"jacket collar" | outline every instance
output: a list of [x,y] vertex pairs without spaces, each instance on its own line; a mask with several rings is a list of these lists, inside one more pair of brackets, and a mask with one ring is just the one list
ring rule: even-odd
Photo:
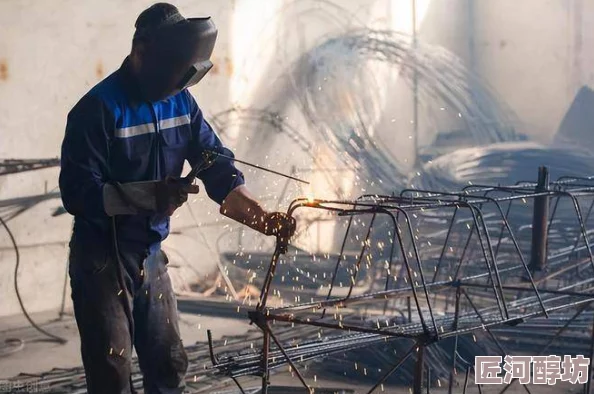
[[139,82],[132,72],[131,65],[129,57],[126,57],[121,65],[119,70],[119,74],[120,80],[124,89],[132,104],[135,106],[137,106],[147,102],[143,97]]

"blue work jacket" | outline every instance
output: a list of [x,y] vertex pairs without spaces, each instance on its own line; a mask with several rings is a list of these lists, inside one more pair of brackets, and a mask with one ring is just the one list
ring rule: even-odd
[[[89,252],[104,250],[112,245],[111,218],[107,216],[104,209],[102,188],[105,183],[116,181],[122,183],[141,181],[162,180],[167,176],[180,177],[186,159],[193,167],[201,162],[203,151],[222,147],[221,141],[207,122],[192,95],[186,89],[165,100],[151,103],[143,100],[136,82],[130,71],[127,58],[120,68],[90,90],[74,107],[69,113],[61,154],[61,169],[59,181],[63,205],[68,212],[75,216],[74,230],[72,241]],[[167,215],[147,213],[135,215],[116,216],[116,231],[119,249],[148,253],[159,248],[160,244],[169,234],[170,220]],[[199,174],[198,178],[202,181],[210,198],[220,204],[232,189],[244,183],[243,174],[228,160],[221,160]]]

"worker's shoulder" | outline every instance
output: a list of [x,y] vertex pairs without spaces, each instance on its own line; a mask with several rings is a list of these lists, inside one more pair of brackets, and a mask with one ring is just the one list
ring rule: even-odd
[[69,122],[80,120],[85,121],[91,118],[95,118],[101,115],[105,112],[106,107],[103,101],[97,96],[86,93],[71,109],[68,114],[68,118]]
[[115,108],[120,106],[125,97],[118,75],[119,70],[108,76],[93,87],[83,96],[79,100],[69,112],[69,117],[78,116],[89,116],[109,113],[113,113]]
[[187,102],[189,107],[194,107],[199,108],[199,106],[197,100],[187,88],[177,94],[177,97]]
[[102,102],[109,107],[113,106],[114,104],[123,102],[128,98],[122,82],[121,70],[118,69],[94,86],[86,95]]

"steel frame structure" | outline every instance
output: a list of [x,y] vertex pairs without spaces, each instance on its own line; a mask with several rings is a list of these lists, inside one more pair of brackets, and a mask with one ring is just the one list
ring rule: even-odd
[[[460,336],[482,330],[488,334],[502,354],[508,354],[492,332],[494,328],[509,327],[518,330],[527,322],[542,323],[543,317],[557,331],[542,350],[546,349],[583,314],[594,300],[594,258],[591,245],[594,228],[590,229],[589,224],[594,206],[594,178],[563,177],[554,182],[544,192],[536,183],[522,182],[512,186],[473,185],[456,192],[444,192],[408,189],[397,195],[364,195],[354,201],[296,199],[288,209],[289,216],[302,209],[324,210],[349,219],[333,274],[329,278],[328,292],[323,299],[286,306],[268,306],[280,258],[287,250],[287,244],[278,241],[265,277],[257,307],[248,313],[251,322],[261,329],[264,338],[261,355],[217,358],[211,348],[212,363],[220,374],[232,377],[243,392],[237,378],[248,375],[262,376],[262,393],[266,393],[270,384],[270,373],[275,368],[287,364],[305,388],[314,392],[296,364],[340,351],[357,349],[379,341],[407,338],[415,342],[367,392],[373,393],[416,352],[416,369],[412,392],[420,394],[426,377],[429,392],[430,370],[424,366],[424,351],[428,346],[448,338],[454,338],[449,379],[449,393],[453,388],[458,364],[465,366],[464,394],[473,367],[458,354],[458,340]],[[354,295],[353,291],[366,257],[369,268],[378,262],[368,258],[376,223],[382,215],[390,225],[387,237],[391,241],[381,289],[368,289],[364,294]],[[286,346],[277,337],[272,327],[276,322],[349,332],[335,341],[312,341]],[[347,239],[355,226],[363,235],[346,296],[333,296],[337,275],[343,261]],[[514,210],[518,205],[523,211],[543,200],[552,213],[546,218],[546,239],[529,239],[527,243],[516,235],[530,228]],[[362,316],[358,305],[366,303],[392,317],[403,300],[407,303],[406,321],[378,321],[375,327],[349,316]],[[438,229],[424,238],[433,240],[431,259],[422,259],[418,227],[439,219]],[[526,256],[526,247],[539,242],[547,248],[546,271],[537,270]],[[393,272],[397,265],[405,280],[397,284]],[[354,224],[360,217],[368,217],[364,230]],[[531,209],[528,213],[535,218],[543,213]],[[584,279],[576,281],[575,275],[584,276],[584,271],[590,272]],[[587,214],[582,214],[584,200],[588,203]],[[594,341],[588,352],[594,359]],[[466,222],[466,232],[457,229]],[[584,391],[590,392],[589,380]],[[554,318],[560,312],[566,317]],[[327,313],[333,307],[336,313]]]

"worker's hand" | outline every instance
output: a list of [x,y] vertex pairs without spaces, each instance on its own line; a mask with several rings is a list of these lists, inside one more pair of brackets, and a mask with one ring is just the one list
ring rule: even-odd
[[177,208],[181,207],[187,200],[189,194],[197,194],[199,191],[199,186],[188,182],[182,179],[167,177],[166,179],[158,182],[156,186],[156,204],[157,212],[171,216]]
[[285,213],[281,212],[274,212],[265,214],[263,221],[263,233],[266,235],[274,235],[285,240],[287,240],[292,237],[295,232],[296,226],[296,222],[294,218]]

